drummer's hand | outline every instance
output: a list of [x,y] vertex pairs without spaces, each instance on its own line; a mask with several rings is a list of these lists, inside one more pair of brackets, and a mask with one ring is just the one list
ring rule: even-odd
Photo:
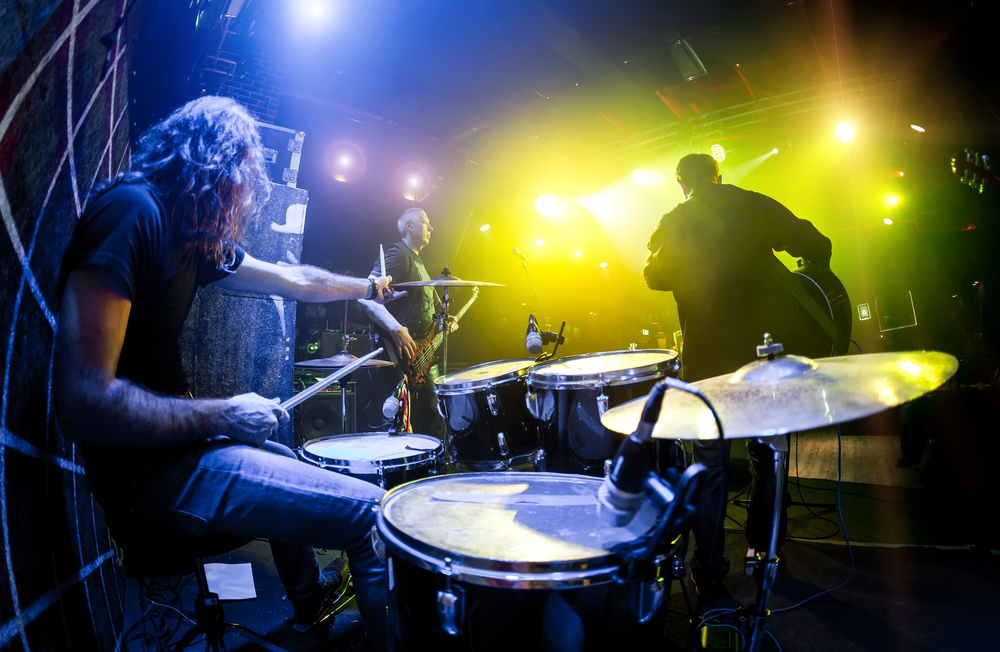
[[417,353],[417,345],[410,336],[407,328],[403,327],[393,333],[393,337],[402,359],[406,361],[414,359]]
[[388,287],[392,280],[392,276],[382,276],[377,279],[377,293],[374,301],[380,304],[384,304],[407,296],[407,291],[396,291]]
[[224,401],[225,405],[223,412],[224,425],[222,433],[238,441],[258,447],[271,435],[280,422],[287,422],[290,418],[289,414],[279,403],[278,399],[267,399],[255,393],[247,393],[232,397]]

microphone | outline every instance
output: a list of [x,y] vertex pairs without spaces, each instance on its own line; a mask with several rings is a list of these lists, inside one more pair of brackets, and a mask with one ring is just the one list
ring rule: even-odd
[[528,352],[534,355],[540,355],[543,349],[543,339],[537,327],[534,315],[530,313],[527,328],[525,342]]
[[394,418],[398,412],[400,407],[400,394],[404,380],[401,380],[400,382],[389,396],[384,402],[382,408],[382,412],[385,418],[390,420]]
[[511,253],[516,256],[520,258],[524,262],[530,264],[530,261],[520,252],[519,248],[515,247],[516,248],[512,248]]
[[653,428],[657,422],[667,384],[660,381],[651,391],[636,430],[624,440],[617,451],[610,470],[598,492],[598,515],[605,523],[614,527],[624,527],[630,523],[643,503],[643,486],[652,469],[650,443]]

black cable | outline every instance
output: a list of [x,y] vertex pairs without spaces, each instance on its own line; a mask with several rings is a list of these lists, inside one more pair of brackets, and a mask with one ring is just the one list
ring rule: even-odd
[[795,433],[795,469],[796,485],[800,500],[803,505],[812,516],[821,520],[826,521],[835,526],[835,531],[831,534],[820,537],[796,537],[797,539],[809,541],[810,540],[822,540],[834,537],[840,533],[840,528],[836,523],[829,519],[813,512],[809,506],[804,504],[806,502],[802,493],[801,486],[798,482],[799,474],[799,451],[798,447],[799,433]]

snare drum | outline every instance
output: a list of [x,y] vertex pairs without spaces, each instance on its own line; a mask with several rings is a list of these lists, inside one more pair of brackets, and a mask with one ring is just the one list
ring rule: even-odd
[[526,380],[528,388],[527,403],[529,411],[539,422],[542,448],[544,452],[544,470],[602,476],[605,460],[612,459],[623,437],[603,427],[599,419],[610,408],[647,394],[656,381],[666,376],[678,377],[680,366],[676,352],[669,350],[630,350],[582,355],[554,360],[537,365],[531,369]]
[[533,465],[539,446],[537,422],[528,414],[525,403],[526,388],[524,379],[534,362],[533,358],[518,358],[480,364],[437,378],[435,382],[438,410],[445,421],[447,442],[452,464],[463,471],[486,471],[505,470]]
[[391,488],[410,481],[436,475],[443,445],[435,438],[427,435],[407,433],[391,436],[387,431],[329,436],[309,441],[302,447],[301,456],[307,462],[325,469],[353,476],[385,488]]
[[387,565],[390,650],[569,650],[652,649],[662,630],[670,588],[656,576],[625,583],[615,582],[622,560],[607,551],[616,544],[635,539],[655,524],[656,512],[645,503],[629,526],[615,529],[599,520],[596,496],[601,480],[565,474],[515,472],[460,474],[430,478],[394,489],[383,498],[373,538]]

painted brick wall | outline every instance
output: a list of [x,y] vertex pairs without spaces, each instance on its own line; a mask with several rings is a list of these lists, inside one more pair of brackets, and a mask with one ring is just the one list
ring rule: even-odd
[[103,76],[106,50],[99,42],[120,13],[126,0],[0,0],[0,209],[4,227],[0,236],[0,313],[2,396],[0,404],[0,585],[0,650],[113,650],[123,626],[124,585],[114,568],[114,555],[101,513],[89,493],[78,448],[61,437],[53,421],[50,390],[54,336],[58,315],[57,281],[62,257],[73,227],[87,203],[88,187],[126,166],[129,153],[126,75],[127,65],[124,30],[111,50],[111,66]]

